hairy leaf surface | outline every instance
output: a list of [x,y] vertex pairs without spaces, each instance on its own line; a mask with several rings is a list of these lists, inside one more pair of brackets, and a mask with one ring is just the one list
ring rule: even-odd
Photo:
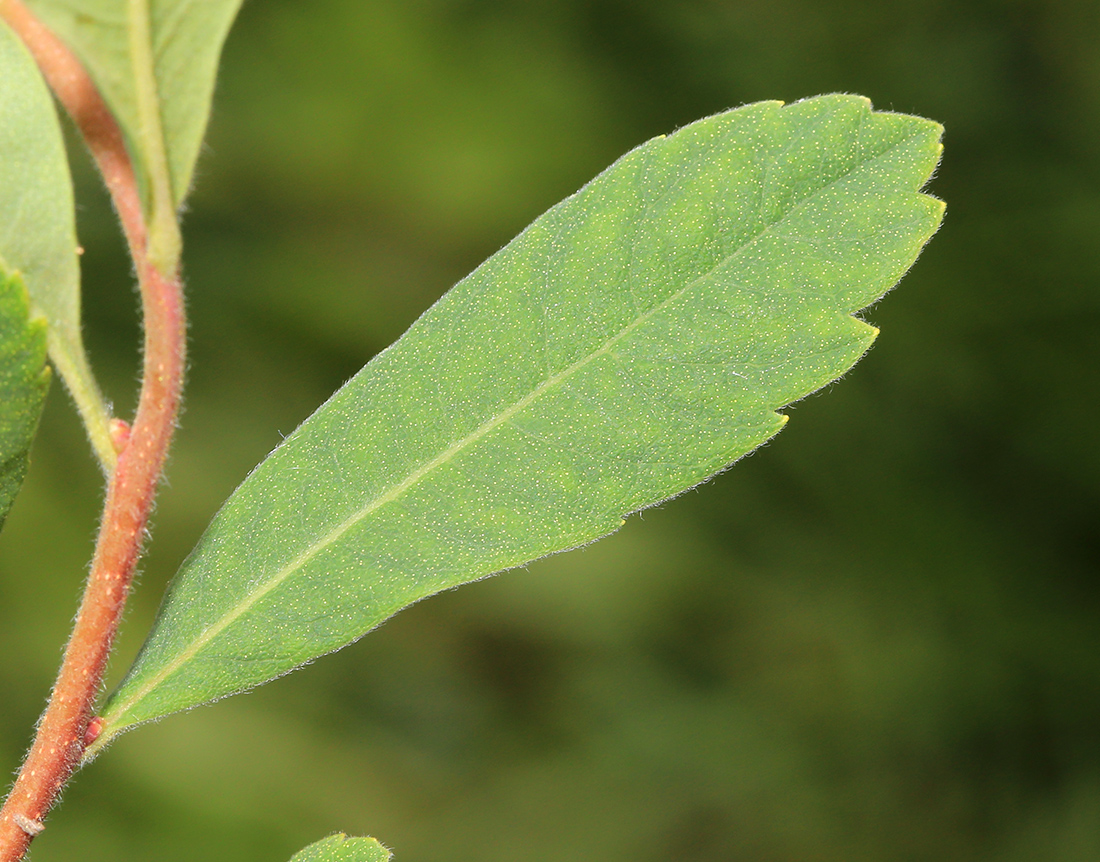
[[44,404],[49,384],[49,370],[46,364],[46,325],[43,319],[30,320],[27,292],[20,278],[8,275],[0,267],[0,528],[20,488],[27,468],[28,454]]
[[0,21],[0,267],[20,274],[30,296],[32,314],[46,318],[49,354],[76,397],[100,398],[86,361],[81,334],[80,288],[73,190],[60,127],[51,96],[30,54],[8,26]]
[[387,862],[392,858],[390,852],[372,838],[349,837],[339,834],[331,836],[305,848],[294,856],[289,862]]
[[940,158],[939,125],[917,117],[873,112],[865,98],[835,95],[789,105],[758,103],[709,118],[636,148],[572,197],[553,208],[447,294],[295,431],[233,494],[179,572],[135,666],[106,706],[104,740],[125,727],[259,684],[355,639],[401,608],[434,593],[616,531],[624,517],[704,481],[775,434],[785,422],[776,411],[841,375],[868,349],[877,332],[852,314],[880,298],[902,276],[939,224],[943,203],[919,192]]
[[177,206],[186,196],[207,123],[221,49],[242,0],[76,0],[26,0],[35,13],[76,52],[89,71],[121,125],[148,197],[156,186],[156,177],[166,166],[173,203]]

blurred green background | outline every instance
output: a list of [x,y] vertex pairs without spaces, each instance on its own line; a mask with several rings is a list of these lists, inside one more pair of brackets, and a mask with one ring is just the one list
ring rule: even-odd
[[[946,124],[945,159],[931,189],[949,203],[944,227],[899,289],[866,315],[883,331],[875,350],[840,384],[794,407],[788,429],[762,451],[700,489],[633,519],[611,540],[420,603],[353,647],[255,692],[132,732],[77,778],[34,849],[33,860],[279,861],[333,830],[379,836],[403,862],[964,860],[1090,862],[1100,859],[1100,463],[1100,5],[1082,0],[899,0],[248,0],[228,43],[210,133],[185,227],[192,330],[189,393],[143,573],[112,673],[116,680],[139,645],[168,579],[226,495],[278,441],[459,277],[631,146],[700,116],[746,102],[845,90],[870,96],[878,108],[920,113]],[[0,544],[0,773],[12,773],[46,696],[91,551],[101,483],[64,392],[55,384],[27,483]],[[132,411],[138,364],[136,299],[109,208],[81,153],[76,156],[88,340],[96,367],[123,416]]]

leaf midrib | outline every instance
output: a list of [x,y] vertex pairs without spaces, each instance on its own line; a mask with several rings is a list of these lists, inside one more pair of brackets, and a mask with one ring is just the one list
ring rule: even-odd
[[[857,171],[882,158],[911,139],[920,135],[919,131],[900,140],[874,157],[861,162],[792,206],[782,217],[767,225],[727,256],[632,322],[594,351],[546,380],[528,394],[449,447],[443,452],[376,497],[287,564],[262,585],[250,593],[234,608],[208,627],[186,648],[133,694],[103,716],[106,725],[110,725],[112,718],[123,715],[187,662],[245,613],[358,523],[383,506],[395,500],[430,473],[507,421],[553,387],[567,379],[599,357],[608,354],[613,346],[652,317],[678,300],[716,270],[732,261],[816,198]],[[105,727],[101,739],[103,744],[122,729],[114,727],[114,732]]]
[[156,71],[150,5],[148,0],[127,0],[126,27],[128,53],[134,78],[134,93],[137,111],[139,145],[150,183],[149,211],[146,215],[148,236],[148,256],[162,273],[172,273],[178,264],[180,243],[165,136],[161,114],[161,103]]

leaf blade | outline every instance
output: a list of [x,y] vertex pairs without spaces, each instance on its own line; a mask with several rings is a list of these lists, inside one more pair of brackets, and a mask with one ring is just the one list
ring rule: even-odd
[[87,362],[81,334],[80,282],[72,185],[61,130],[51,96],[29,52],[6,24],[0,22],[0,117],[0,264],[10,273],[19,271],[29,293],[32,315],[46,318],[49,355],[74,397],[102,463],[113,464],[114,454],[109,438],[107,410]]
[[43,319],[30,319],[29,297],[20,277],[7,274],[0,266],[0,528],[2,528],[12,504],[20,489],[28,466],[29,454],[48,391],[50,376],[46,360],[46,325]]
[[388,862],[392,857],[389,851],[373,838],[351,837],[341,834],[335,834],[307,847],[295,855],[289,862]]
[[[75,51],[93,78],[123,129],[145,192],[147,213],[157,210],[149,195],[164,180],[172,211],[183,202],[188,192],[209,116],[221,50],[242,0],[208,0],[200,4],[183,0],[27,0],[37,15]],[[152,124],[158,126],[159,142],[148,140]],[[163,147],[164,166],[156,149]],[[152,85],[153,93],[142,92]]]
[[784,107],[767,102],[712,117],[634,150],[571,198],[551,210],[464,280],[299,428],[238,488],[180,572],[136,665],[105,708],[104,741],[123,728],[264,681],[353,640],[400,608],[435,592],[596,539],[617,529],[624,515],[673,496],[711,476],[776,433],[785,421],[775,410],[836,378],[864,354],[876,331],[850,315],[886,292],[911,264],[939,223],[943,205],[918,191],[939,161],[939,126],[919,118],[873,113],[865,99],[832,95]]

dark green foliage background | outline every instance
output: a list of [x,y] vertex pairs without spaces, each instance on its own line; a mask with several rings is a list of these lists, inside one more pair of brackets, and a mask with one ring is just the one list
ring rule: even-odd
[[[552,860],[719,862],[962,860],[1093,862],[1100,854],[1100,461],[1095,439],[1100,413],[1100,13],[1088,2],[828,2],[336,0],[252,0],[230,37],[210,137],[185,225],[192,324],[190,393],[154,528],[155,537],[114,670],[118,677],[150,622],[164,585],[223,498],[285,434],[450,285],[549,206],[641,140],[732,104],[834,91],[863,92],[880,108],[923,114],[946,124],[946,157],[932,189],[949,202],[945,225],[901,288],[867,316],[883,329],[878,345],[843,383],[798,405],[776,442],[708,485],[637,519],[608,541],[418,604],[354,647],[252,694],[132,732],[78,778],[33,852],[34,860],[228,860],[280,862],[331,830],[375,834],[398,851],[397,862]],[[91,550],[100,483],[69,405],[55,385],[26,486],[0,541],[0,769],[12,772],[45,697]],[[134,299],[109,209],[79,157],[87,333],[94,362],[121,411],[131,410],[137,363]]]

